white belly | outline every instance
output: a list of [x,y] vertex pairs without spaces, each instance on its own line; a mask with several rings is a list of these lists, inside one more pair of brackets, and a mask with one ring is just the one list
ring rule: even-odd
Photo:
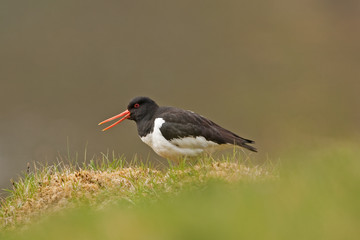
[[159,155],[166,158],[172,159],[176,159],[182,156],[189,156],[191,157],[199,155],[205,151],[210,152],[218,148],[220,145],[216,143],[211,141],[207,141],[204,137],[187,137],[179,139],[173,139],[169,141],[164,138],[160,130],[162,125],[165,121],[161,118],[156,118],[154,123],[154,127],[153,131],[146,136],[141,138],[142,141],[148,145]]

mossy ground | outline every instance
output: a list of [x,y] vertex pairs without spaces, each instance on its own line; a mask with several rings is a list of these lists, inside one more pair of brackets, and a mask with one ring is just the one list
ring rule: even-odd
[[226,182],[251,181],[257,181],[276,178],[275,168],[255,165],[247,166],[234,157],[216,161],[212,157],[204,156],[195,163],[184,160],[179,164],[173,165],[166,169],[161,169],[134,162],[127,164],[123,158],[114,158],[110,161],[106,158],[96,162],[92,161],[88,164],[67,164],[61,163],[57,165],[39,167],[35,166],[33,171],[28,170],[17,182],[13,182],[13,190],[8,190],[11,195],[1,202],[0,219],[1,227],[5,229],[17,228],[34,221],[44,215],[65,209],[77,207],[85,204],[97,208],[101,208],[120,199],[133,203],[139,200],[146,199],[156,200],[165,195],[176,195],[184,189],[196,188],[214,179]]
[[167,239],[357,239],[360,234],[359,226],[360,222],[360,153],[358,149],[350,147],[340,147],[329,150],[321,150],[297,156],[292,156],[290,160],[284,159],[280,168],[269,163],[260,166],[234,158],[220,159],[205,158],[194,164],[184,163],[161,170],[152,167],[141,165],[126,166],[113,162],[118,167],[102,168],[90,167],[74,170],[65,168],[57,171],[45,168],[36,174],[30,174],[16,183],[13,192],[2,204],[1,210],[3,227],[1,239]]

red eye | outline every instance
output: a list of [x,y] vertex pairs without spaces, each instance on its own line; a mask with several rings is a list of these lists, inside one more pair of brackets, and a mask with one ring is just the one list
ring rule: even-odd
[[135,105],[134,103],[134,108],[139,108],[140,105],[137,103]]

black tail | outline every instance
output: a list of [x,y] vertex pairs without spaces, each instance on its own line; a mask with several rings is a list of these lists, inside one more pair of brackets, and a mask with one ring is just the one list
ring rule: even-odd
[[254,144],[255,142],[255,141],[239,137],[241,138],[237,139],[236,138],[236,143],[237,145],[247,149],[254,152],[257,152],[257,149],[254,147],[246,144]]
[[[236,134],[226,129],[225,129],[218,125],[212,122],[210,123],[214,126],[212,126],[215,130],[215,132],[219,132],[220,134],[219,138],[220,137],[219,141],[222,145],[224,142],[227,143],[234,144],[247,149],[254,152],[257,152],[257,149],[254,147],[246,144],[253,144],[256,142],[255,141],[248,139],[243,138]],[[215,142],[217,141],[214,138]]]

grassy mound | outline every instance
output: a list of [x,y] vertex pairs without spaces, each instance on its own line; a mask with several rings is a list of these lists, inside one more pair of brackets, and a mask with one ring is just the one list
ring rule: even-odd
[[60,165],[37,168],[33,173],[27,172],[24,177],[13,183],[13,188],[10,192],[10,196],[2,202],[0,212],[0,222],[3,229],[15,228],[34,221],[44,215],[64,209],[87,205],[97,208],[101,208],[120,199],[133,203],[146,199],[156,200],[167,194],[176,195],[184,189],[197,188],[209,181],[214,179],[227,182],[248,181],[256,181],[275,178],[274,171],[265,165],[249,167],[239,163],[235,158],[216,161],[206,155],[195,164],[185,162],[162,171],[142,164],[130,163],[126,168],[124,158],[110,160],[104,159],[99,163],[82,164],[81,167],[72,165]]
[[[288,161],[283,159],[279,178],[277,169],[270,165],[258,166],[234,161],[206,159],[193,165],[184,164],[161,171],[144,166],[120,167],[99,170],[95,168],[83,169],[79,171],[56,171],[44,173],[40,171],[36,181],[45,181],[44,185],[38,185],[29,199],[15,197],[15,189],[12,196],[2,206],[3,224],[6,217],[15,221],[6,225],[21,231],[2,231],[1,239],[154,239],[344,239],[357,239],[360,234],[359,226],[360,222],[360,160],[360,152],[356,148],[344,148],[320,151],[293,157]],[[31,214],[20,207],[30,203],[38,203],[56,196],[42,207],[35,208]],[[12,206],[14,210],[11,216],[3,213]],[[36,176],[28,176],[21,182],[26,183],[28,178]],[[21,206],[15,206],[17,201],[21,201]],[[18,181],[19,186],[26,186]],[[52,188],[57,190],[48,192]]]

